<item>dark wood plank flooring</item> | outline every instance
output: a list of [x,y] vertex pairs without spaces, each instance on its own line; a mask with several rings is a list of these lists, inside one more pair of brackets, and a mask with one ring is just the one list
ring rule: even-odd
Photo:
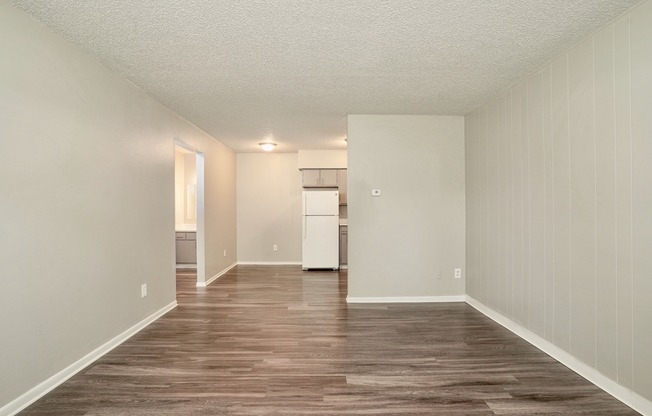
[[300,267],[239,266],[206,288],[196,288],[194,273],[178,271],[178,307],[22,412],[21,415],[342,415],[636,415],[634,411],[464,303],[346,305],[347,272],[302,272]]

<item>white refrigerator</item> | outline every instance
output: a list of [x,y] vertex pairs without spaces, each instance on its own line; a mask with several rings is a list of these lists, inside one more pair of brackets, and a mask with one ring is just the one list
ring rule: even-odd
[[302,208],[303,232],[302,255],[302,269],[339,269],[339,198],[337,189],[307,189],[303,191]]

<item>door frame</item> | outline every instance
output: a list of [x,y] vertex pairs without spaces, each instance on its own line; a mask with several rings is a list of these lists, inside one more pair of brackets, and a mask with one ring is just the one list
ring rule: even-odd
[[205,212],[204,208],[205,194],[205,154],[175,137],[174,142],[175,153],[178,147],[195,154],[196,162],[196,215],[197,231],[196,235],[197,253],[197,286],[205,286],[206,278],[205,243]]

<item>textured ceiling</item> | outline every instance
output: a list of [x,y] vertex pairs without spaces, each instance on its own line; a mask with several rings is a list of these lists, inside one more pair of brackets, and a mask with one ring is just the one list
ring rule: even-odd
[[237,151],[257,151],[257,144],[271,133],[280,151],[345,148],[346,114],[428,114],[463,115],[477,107],[521,77],[538,69],[541,65],[624,12],[640,0],[334,0],[326,1],[270,0],[10,0],[49,27],[77,45],[175,111]]

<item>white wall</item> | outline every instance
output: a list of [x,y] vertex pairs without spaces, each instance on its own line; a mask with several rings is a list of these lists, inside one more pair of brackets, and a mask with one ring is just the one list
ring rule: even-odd
[[648,400],[652,400],[652,248],[652,75],[652,4],[649,0],[525,79],[466,117],[467,181],[467,293],[481,303],[526,328]]
[[[187,142],[206,154],[207,269],[218,270],[235,261],[235,157],[233,152],[47,30],[31,18],[6,3],[0,1],[0,230],[2,237],[0,256],[0,408],[119,334],[175,301],[174,184],[174,138]],[[148,283],[148,297],[140,298],[140,284]],[[222,256],[222,246],[230,250],[230,259]]]
[[196,190],[197,183],[196,160],[196,154],[183,151],[175,150],[175,224],[196,224],[196,205],[197,201]]
[[[286,264],[301,263],[301,233],[302,229],[301,218],[301,174],[297,168],[297,153],[239,153],[237,157],[237,203],[238,263],[265,263],[269,264],[280,263]],[[277,252],[272,251],[275,243],[279,247]]]
[[184,155],[186,154],[179,151],[175,151],[175,224],[184,224],[185,220],[185,158]]
[[347,150],[298,150],[298,169],[347,169]]
[[[348,298],[464,296],[464,279],[454,279],[453,270],[457,267],[462,268],[465,262],[464,129],[464,117],[441,116],[382,116],[352,115],[348,118],[348,245],[349,253]],[[372,188],[381,188],[382,196],[373,198],[370,194]]]

